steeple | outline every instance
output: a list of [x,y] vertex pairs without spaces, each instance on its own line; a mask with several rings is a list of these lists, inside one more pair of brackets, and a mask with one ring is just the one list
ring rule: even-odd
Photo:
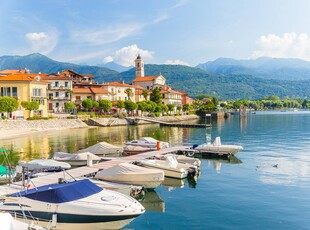
[[136,78],[137,77],[144,77],[144,62],[139,53],[137,57],[135,60]]

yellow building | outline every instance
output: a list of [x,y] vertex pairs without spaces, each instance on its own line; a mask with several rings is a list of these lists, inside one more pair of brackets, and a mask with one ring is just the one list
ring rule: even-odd
[[[13,112],[12,114],[6,114],[11,118],[27,118],[30,116],[44,116],[44,117],[48,115],[47,110],[47,97],[46,92],[48,81],[42,79],[43,74],[30,74],[27,73],[23,74],[12,74],[5,76],[0,76],[0,95],[1,97],[5,96],[12,97],[16,98],[18,100],[19,104],[18,110]],[[38,101],[40,104],[39,109],[30,113],[21,106],[21,101]]]

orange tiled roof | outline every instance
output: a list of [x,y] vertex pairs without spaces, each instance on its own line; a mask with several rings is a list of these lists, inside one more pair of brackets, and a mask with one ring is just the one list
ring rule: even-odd
[[147,76],[143,77],[137,77],[132,81],[135,82],[140,82],[151,81],[155,80],[158,76]]
[[161,93],[165,93],[163,94],[167,93],[171,93],[183,95],[183,93],[181,92],[170,89],[166,90],[161,90]]
[[144,88],[142,86],[138,85],[134,85],[133,87],[138,90],[143,90]]
[[92,90],[91,92],[90,88],[73,88],[72,91],[73,89],[73,93],[78,94],[92,94]]
[[113,82],[110,82],[102,84],[104,86],[113,86],[126,87],[129,88],[127,87],[132,88],[136,88],[132,85],[126,84],[127,83]]
[[0,71],[0,74],[7,74],[5,75],[12,74],[17,74],[21,73],[22,74],[26,73],[26,70],[22,69],[8,69]]
[[101,88],[93,87],[89,89],[95,94],[109,94],[108,90]]
[[92,79],[96,78],[91,74],[81,74],[81,75]]
[[[43,74],[11,74],[6,76],[0,77],[0,81],[18,81],[35,82],[39,82],[48,83],[50,82],[46,80],[43,78],[47,75]],[[38,76],[41,78],[36,78]]]

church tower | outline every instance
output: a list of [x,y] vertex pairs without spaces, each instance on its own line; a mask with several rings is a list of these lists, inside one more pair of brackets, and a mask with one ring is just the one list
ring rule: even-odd
[[144,77],[144,62],[141,58],[140,53],[135,60],[136,78],[137,77]]

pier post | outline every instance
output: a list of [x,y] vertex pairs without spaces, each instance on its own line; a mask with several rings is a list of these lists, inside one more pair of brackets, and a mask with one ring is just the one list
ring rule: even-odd
[[88,153],[87,158],[87,166],[90,167],[93,165],[91,154],[90,156]]

